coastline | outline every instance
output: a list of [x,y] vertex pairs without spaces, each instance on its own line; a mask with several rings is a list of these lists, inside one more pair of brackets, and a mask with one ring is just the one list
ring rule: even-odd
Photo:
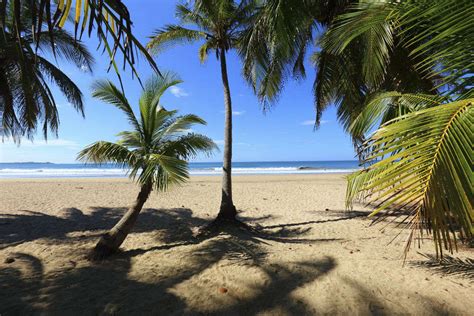
[[[468,279],[455,275],[439,275],[415,263],[426,258],[417,253],[434,254],[432,239],[425,239],[420,249],[412,249],[403,266],[403,247],[408,231],[396,227],[397,220],[393,218],[374,226],[367,216],[371,210],[358,204],[351,213],[344,210],[345,187],[344,174],[307,175],[250,175],[234,177],[234,199],[241,219],[248,223],[261,226],[271,238],[265,239],[230,232],[196,243],[192,236],[193,229],[213,219],[218,210],[220,194],[220,176],[194,176],[182,187],[176,187],[165,193],[152,193],[133,231],[124,243],[121,254],[113,260],[93,265],[84,256],[100,235],[112,226],[136,197],[139,187],[127,178],[61,179],[0,179],[0,273],[2,305],[0,310],[28,313],[57,313],[78,310],[88,314],[113,313],[126,314],[138,309],[152,313],[223,313],[227,311],[284,315],[289,312],[308,314],[368,314],[376,312],[427,315],[444,313],[466,315],[473,309],[472,284]],[[455,256],[462,258],[473,255],[471,251],[462,248]],[[14,262],[6,263],[4,258],[13,258]],[[403,304],[393,297],[403,298]],[[391,242],[400,233],[400,237]]]
[[[25,177],[15,178],[0,178],[0,182],[31,182],[54,181],[60,182],[63,181],[82,181],[82,180],[94,182],[108,182],[112,181],[123,182],[133,182],[127,175],[122,177],[33,177],[29,178]],[[231,178],[236,179],[243,178],[252,181],[253,178],[257,179],[261,177],[272,177],[278,180],[278,177],[287,178],[296,178],[306,179],[304,178],[332,177],[346,176],[352,173],[349,171],[344,172],[316,173],[301,173],[279,174],[233,174]],[[204,175],[197,175],[191,174],[188,181],[203,181],[220,182],[222,174]]]

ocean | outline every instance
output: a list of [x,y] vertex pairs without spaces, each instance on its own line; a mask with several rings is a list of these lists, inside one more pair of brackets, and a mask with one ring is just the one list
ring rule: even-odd
[[[0,178],[95,178],[124,177],[127,175],[127,171],[111,165],[60,164],[52,163],[35,163],[0,163]],[[233,174],[238,175],[263,174],[308,174],[331,173],[346,173],[354,171],[360,168],[358,161],[276,161],[272,162],[237,162],[233,163]],[[190,162],[190,175],[220,175],[222,172],[222,163],[218,162]]]

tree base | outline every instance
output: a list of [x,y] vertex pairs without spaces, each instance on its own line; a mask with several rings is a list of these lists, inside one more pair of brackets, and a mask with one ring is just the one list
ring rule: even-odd
[[108,245],[108,241],[111,237],[107,234],[104,234],[94,248],[90,251],[87,257],[88,260],[93,261],[100,261],[104,260],[112,255],[117,253],[119,251],[117,247],[112,247]]
[[208,238],[216,235],[225,230],[229,228],[237,228],[244,231],[249,232],[253,234],[260,235],[260,231],[257,228],[245,223],[241,221],[235,217],[230,218],[217,216],[218,217],[208,224],[204,226],[200,227],[194,235],[197,238]]

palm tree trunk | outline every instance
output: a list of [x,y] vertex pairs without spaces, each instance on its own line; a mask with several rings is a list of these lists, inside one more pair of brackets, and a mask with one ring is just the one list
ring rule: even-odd
[[220,47],[220,55],[221,73],[224,91],[225,113],[224,149],[223,162],[222,192],[220,209],[217,218],[224,220],[234,220],[237,213],[232,198],[232,172],[231,168],[232,156],[232,108],[230,90],[227,73],[225,47]]
[[129,208],[129,209],[115,226],[108,232],[101,237],[93,250],[92,257],[94,259],[98,259],[103,258],[117,251],[125,239],[132,229],[141,211],[144,204],[148,198],[152,190],[152,184],[144,184],[142,187],[133,206]]

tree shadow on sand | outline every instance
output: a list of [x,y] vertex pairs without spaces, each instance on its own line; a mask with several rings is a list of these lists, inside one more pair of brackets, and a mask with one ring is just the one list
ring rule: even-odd
[[[302,236],[308,233],[311,228],[282,228],[275,230],[271,230],[259,231],[255,234],[245,229],[231,225],[221,227],[220,232],[202,237],[196,237],[196,229],[207,222],[200,218],[194,217],[191,210],[187,209],[174,209],[163,212],[153,209],[146,210],[158,214],[160,224],[154,226],[154,239],[159,245],[147,248],[139,248],[123,251],[119,254],[134,256],[140,255],[150,251],[170,249],[179,246],[183,246],[195,244],[199,244],[208,240],[214,241],[218,240],[227,246],[222,250],[228,253],[233,253],[231,250],[236,247],[243,251],[244,257],[249,258],[256,261],[262,259],[266,254],[266,250],[262,247],[270,242],[291,243],[312,243],[331,242],[339,240],[330,238],[326,239],[316,239],[302,238]],[[253,223],[257,223],[272,216],[265,216],[256,218],[246,217],[246,222]],[[146,225],[147,218],[141,216],[137,222],[138,226]]]
[[444,275],[456,275],[460,277],[464,278],[470,281],[470,282],[474,282],[474,259],[470,258],[461,258],[445,255],[441,258],[437,258],[436,255],[422,253],[418,252],[422,256],[427,260],[422,260],[414,261],[410,263],[413,266],[421,267],[429,270],[433,273]]
[[[265,313],[296,315],[323,313],[327,312],[293,294],[295,290],[319,280],[337,268],[337,262],[331,257],[316,257],[306,261],[269,263],[265,260],[270,242],[304,242],[331,242],[332,240],[309,240],[300,237],[306,233],[290,225],[283,234],[277,227],[275,232],[269,231],[266,239],[235,228],[226,230],[215,236],[200,240],[193,238],[193,228],[204,223],[203,219],[195,217],[190,209],[181,208],[168,210],[146,209],[140,216],[133,233],[150,232],[157,246],[125,250],[100,263],[93,263],[83,260],[66,269],[46,269],[39,258],[25,253],[11,253],[10,257],[16,260],[8,264],[0,262],[0,314],[123,314],[204,314],[235,315]],[[2,235],[0,240],[4,243],[41,238],[70,243],[73,248],[78,237],[71,238],[68,233],[109,229],[122,214],[125,209],[95,207],[90,215],[85,215],[79,210],[68,211],[70,215],[58,217],[32,212],[20,215],[4,217],[2,221],[13,227],[23,224],[31,227],[37,225],[36,229],[21,231],[16,235]],[[230,288],[228,293],[218,293],[219,282],[211,269],[224,260],[228,264],[249,266],[263,276],[264,282],[242,285],[251,289],[251,295],[232,297],[237,288]],[[400,311],[392,305],[385,303],[353,280],[348,280],[349,284],[365,304],[353,305],[349,311],[364,314],[382,315]],[[205,288],[188,288],[187,293],[193,296],[191,300],[179,291],[180,286],[207,271],[211,281]],[[420,296],[423,309],[434,315],[450,312],[446,308]],[[173,260],[161,261],[156,259],[147,260],[179,245],[179,251],[171,253]],[[233,276],[239,280],[250,281],[247,276]],[[250,222],[260,222],[259,218],[245,218]]]
[[[282,228],[290,227],[303,226],[314,224],[321,224],[330,222],[334,222],[343,221],[363,217],[367,217],[370,212],[355,211],[339,212],[335,213],[340,217],[336,218],[326,219],[309,221],[301,222],[289,223],[270,225],[260,226],[265,229]],[[328,210],[325,214],[330,214]]]
[[[121,217],[128,208],[122,207],[118,208],[96,207],[91,207],[92,212],[88,214],[76,208],[64,208],[57,216],[49,215],[44,213],[25,210],[21,211],[23,214],[0,214],[0,226],[2,233],[0,236],[0,249],[43,238],[46,240],[68,242],[73,242],[79,239],[96,238],[106,230],[110,229]],[[199,225],[204,222],[201,218],[193,217],[191,209],[179,208],[174,209],[146,209],[141,213],[133,232],[142,232],[159,231],[163,229],[178,229],[175,233],[180,234],[179,228],[183,225]],[[78,233],[74,236],[70,236],[71,233]],[[184,240],[189,236],[181,236]]]
[[354,279],[342,276],[341,285],[349,289],[350,296],[344,295],[342,303],[337,295],[322,307],[293,293],[297,289],[319,281],[337,268],[337,262],[331,257],[322,257],[300,262],[263,264],[251,263],[259,269],[265,281],[257,284],[252,283],[248,285],[251,295],[241,296],[233,296],[239,287],[229,289],[229,293],[219,293],[216,282],[212,282],[204,288],[196,288],[188,285],[187,295],[191,294],[194,299],[190,300],[185,293],[181,293],[179,285],[204,272],[222,260],[228,258],[229,252],[240,252],[240,248],[229,249],[229,244],[218,239],[212,239],[186,249],[183,255],[186,259],[172,264],[158,262],[156,268],[148,268],[139,280],[132,276],[132,258],[124,253],[118,256],[112,261],[82,266],[71,270],[45,274],[43,266],[39,259],[25,253],[14,253],[16,261],[7,267],[0,266],[0,296],[2,300],[0,311],[1,315],[20,314],[78,314],[125,315],[135,314],[240,315],[253,315],[261,313],[289,315],[335,314],[384,315],[412,313],[417,311],[427,315],[445,315],[459,312],[428,297],[415,293],[403,293],[407,295],[415,295],[414,305],[402,306],[389,292],[379,296],[374,289],[366,287]]
[[[236,255],[247,251],[221,238],[214,238],[193,246],[184,252],[186,259],[175,264],[160,264],[154,269],[150,269],[145,276],[150,282],[136,280],[129,277],[132,265],[132,257],[125,252],[108,261],[97,264],[90,264],[70,270],[44,275],[41,262],[35,257],[20,253],[11,254],[16,260],[6,268],[0,268],[0,293],[3,302],[0,308],[0,314],[33,314],[37,313],[58,314],[73,314],[79,312],[83,314],[184,314],[198,314],[193,306],[188,306],[186,299],[171,289],[176,286],[203,272],[224,259],[235,259],[240,257]],[[294,263],[290,265],[281,264],[261,265],[250,259],[252,265],[256,265],[269,280],[257,288],[253,288],[254,295],[241,300],[237,303],[231,300],[224,304],[211,304],[213,310],[203,311],[207,314],[230,314],[253,313],[278,308],[296,314],[311,310],[305,302],[292,300],[291,292],[299,287],[316,280],[336,267],[334,259],[328,257],[318,260]],[[192,293],[201,297],[202,301],[209,299],[209,293]],[[258,252],[255,245],[251,252]]]
[[342,277],[342,282],[352,290],[352,296],[353,302],[350,306],[342,304],[333,306],[331,313],[342,314],[371,315],[406,315],[411,314],[434,315],[461,315],[463,313],[446,304],[443,304],[416,292],[411,293],[403,292],[404,295],[416,297],[416,306],[405,303],[401,303],[400,299],[393,295],[394,293],[385,294],[383,297],[377,294],[373,288],[367,288],[359,282],[349,277]]
[[[27,242],[42,239],[42,243],[68,243],[73,244],[79,241],[85,241],[97,238],[115,224],[128,208],[122,207],[118,208],[96,207],[91,207],[92,212],[86,213],[76,208],[65,208],[56,216],[25,210],[20,214],[0,214],[0,226],[2,230],[0,237],[0,250]],[[195,238],[195,228],[205,224],[206,220],[194,216],[192,210],[185,208],[163,209],[155,209],[147,208],[142,211],[131,234],[147,232],[152,234],[158,245],[152,247],[138,248],[127,251],[129,255],[134,256],[155,250],[164,250],[183,245],[197,244],[209,238],[217,237],[215,235],[204,238]],[[297,227],[293,224],[281,225],[281,227],[267,227],[261,226],[257,223],[270,219],[271,215],[260,217],[243,217],[247,223],[255,223],[260,228],[258,234],[253,234],[232,225],[223,228],[217,236],[224,236],[228,243],[239,245],[245,249],[253,248],[250,244],[263,245],[271,241],[286,243],[312,243],[331,242],[339,240],[331,238],[325,239],[319,239],[301,238],[310,231],[312,227]]]

